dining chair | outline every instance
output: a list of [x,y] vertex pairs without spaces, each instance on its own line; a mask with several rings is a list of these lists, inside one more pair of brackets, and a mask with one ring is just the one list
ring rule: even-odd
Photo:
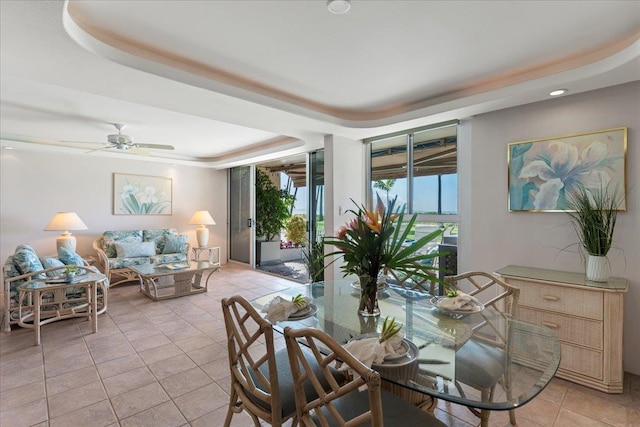
[[[455,354],[456,372],[456,385],[462,394],[464,392],[458,383],[463,383],[481,391],[482,400],[491,401],[494,396],[496,385],[501,383],[509,399],[511,398],[511,383],[510,372],[504,368],[508,365],[511,326],[510,319],[516,316],[517,312],[520,289],[501,280],[490,273],[473,271],[451,276],[446,276],[444,280],[455,288],[475,297],[487,308],[491,308],[501,314],[497,319],[479,313],[484,320],[473,326],[471,339],[464,344]],[[475,414],[481,418],[481,425],[486,425],[490,414],[489,410],[483,409],[479,411],[474,408],[468,408]],[[511,409],[508,414],[512,425],[516,425],[515,410]]]
[[[274,426],[281,426],[285,421],[292,419],[292,427],[298,425],[292,376],[286,348],[275,350],[272,324],[261,316],[245,298],[236,295],[222,300],[222,310],[225,323],[231,380],[230,402],[224,425],[226,427],[230,425],[234,413],[247,412],[251,417],[256,427],[261,425],[258,418]],[[331,370],[336,382],[344,376],[335,370]],[[310,383],[305,386],[311,394],[313,387]],[[318,365],[310,361],[312,369],[319,369]],[[324,387],[329,387],[327,383],[323,383]]]
[[[381,378],[379,373],[364,365],[325,332],[313,328],[293,329],[288,326],[285,330],[285,337],[294,383],[297,417],[303,427],[351,426],[366,425],[376,427],[385,426],[420,427],[444,427],[447,426],[430,414],[421,410],[407,401],[381,388]],[[335,380],[331,369],[344,364],[353,375],[346,381],[341,384]],[[303,386],[308,383],[313,385],[313,394],[309,394],[309,389]],[[320,369],[313,369],[312,360]],[[309,358],[306,348],[314,356]]]

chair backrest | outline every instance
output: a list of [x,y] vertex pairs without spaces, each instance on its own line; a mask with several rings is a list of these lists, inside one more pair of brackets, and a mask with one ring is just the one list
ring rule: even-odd
[[518,304],[520,289],[503,281],[489,273],[474,271],[445,277],[445,281],[456,288],[477,298],[486,308],[490,308],[503,314],[503,322],[492,321],[482,313],[485,320],[477,324],[473,328],[474,338],[484,341],[492,345],[504,348],[508,340],[509,318],[517,316]]
[[[272,324],[260,316],[247,300],[240,296],[233,296],[222,300],[222,308],[227,335],[227,344],[232,386],[247,411],[275,425],[279,425],[282,420],[282,414],[274,345]],[[268,378],[259,368],[264,366],[265,362],[268,369]]]
[[[345,426],[354,426],[364,424],[378,427],[383,425],[383,419],[381,395],[381,379],[379,373],[367,367],[355,358],[330,336],[318,329],[308,328],[295,330],[288,327],[284,331],[295,389],[297,416],[303,426],[326,426],[330,425]],[[351,379],[345,382],[338,382],[332,373],[332,368],[344,363],[354,374]],[[314,391],[313,396],[307,395],[304,386],[305,382],[312,382]],[[313,356],[320,369],[314,369],[309,360]],[[305,345],[310,351],[304,351],[297,340],[304,339]],[[366,396],[357,389],[366,384],[368,389]],[[361,402],[368,397],[366,405],[356,405],[351,397]]]

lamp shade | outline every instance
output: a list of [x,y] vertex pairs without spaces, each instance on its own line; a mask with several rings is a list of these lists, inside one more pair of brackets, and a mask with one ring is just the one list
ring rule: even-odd
[[58,212],[50,221],[44,229],[46,231],[64,231],[57,239],[57,248],[65,247],[75,252],[76,244],[76,240],[74,236],[72,236],[69,230],[87,230],[88,228],[86,225],[75,212]]
[[206,225],[214,225],[216,224],[209,212],[205,210],[201,210],[196,212],[190,220],[190,224],[195,224],[200,225],[196,231],[196,235],[199,248],[208,247],[209,231]]
[[215,221],[214,220],[208,211],[204,210],[201,210],[196,212],[193,216],[190,221],[190,224],[195,225],[216,225]]

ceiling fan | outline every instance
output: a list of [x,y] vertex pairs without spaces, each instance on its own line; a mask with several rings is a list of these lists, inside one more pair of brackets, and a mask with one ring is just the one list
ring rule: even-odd
[[174,150],[174,147],[170,145],[134,143],[132,136],[123,134],[122,131],[125,125],[118,123],[114,123],[114,125],[119,132],[116,134],[111,134],[107,136],[107,140],[108,146],[89,151],[91,152],[110,149],[114,148],[118,150],[126,151],[131,150],[139,154],[150,154],[141,149],[151,149]]

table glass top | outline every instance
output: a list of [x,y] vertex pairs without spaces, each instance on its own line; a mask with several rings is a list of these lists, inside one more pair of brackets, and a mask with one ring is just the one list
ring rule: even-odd
[[87,273],[78,275],[70,281],[62,281],[51,278],[36,279],[21,284],[16,288],[20,291],[31,291],[39,289],[48,289],[56,287],[75,286],[89,282],[98,282],[106,279],[105,275],[101,273]]
[[130,266],[129,268],[137,273],[146,276],[155,276],[177,274],[179,273],[201,271],[203,270],[218,269],[220,264],[213,264],[206,261],[184,261],[182,262],[175,262],[167,264],[159,264],[161,265],[149,264]]
[[[560,360],[560,345],[557,337],[550,329],[508,317],[488,307],[479,313],[458,316],[439,311],[431,302],[431,295],[394,287],[379,292],[380,317],[364,317],[357,315],[359,292],[350,281],[328,281],[287,289],[258,298],[251,302],[259,311],[277,295],[289,299],[298,294],[311,297],[317,312],[311,317],[276,323],[275,329],[281,333],[287,325],[295,328],[312,327],[324,330],[341,344],[360,334],[380,331],[385,316],[394,317],[403,325],[404,336],[418,347],[417,369],[401,369],[397,374],[391,369],[379,369],[384,379],[413,390],[446,400],[483,409],[512,409],[529,401],[547,385],[557,370]],[[481,398],[481,386],[490,387],[494,383],[489,379],[496,376],[502,380],[496,387],[492,401]]]

